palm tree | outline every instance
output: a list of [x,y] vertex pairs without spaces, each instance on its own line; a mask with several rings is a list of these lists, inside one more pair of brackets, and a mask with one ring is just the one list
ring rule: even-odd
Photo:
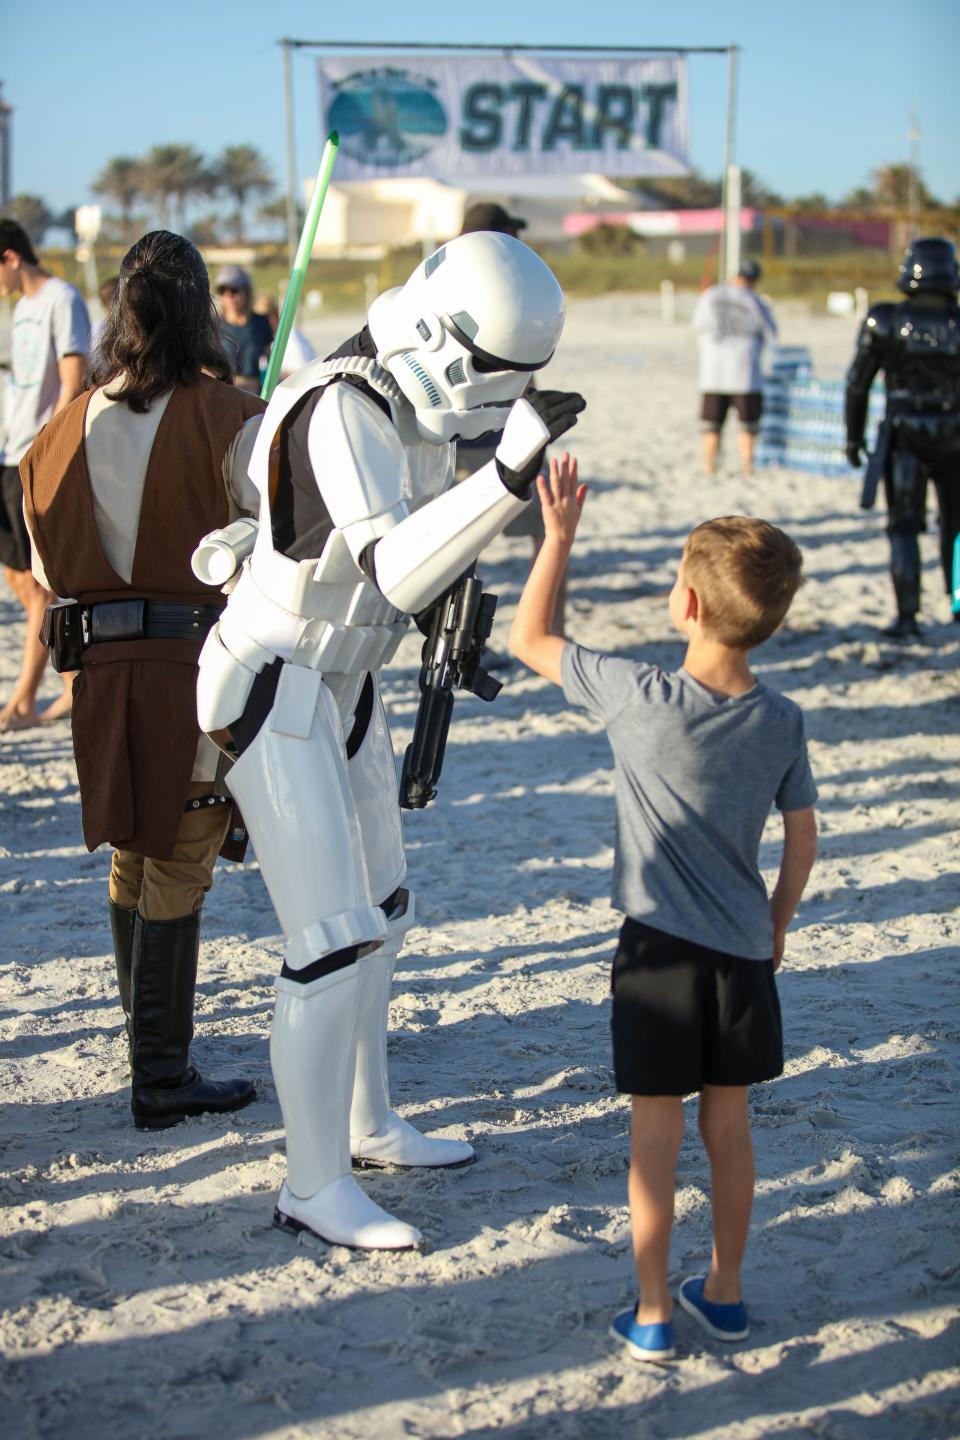
[[125,242],[129,243],[133,238],[133,206],[142,193],[144,185],[143,163],[132,157],[120,156],[109,160],[92,184],[93,192],[115,201],[120,206],[122,230]]
[[193,195],[208,194],[212,183],[202,155],[191,146],[183,144],[166,144],[153,146],[142,162],[144,191],[155,198],[162,225],[168,227],[172,201],[175,205],[178,226],[182,232],[185,227],[185,215],[188,199]]
[[22,193],[15,196],[9,201],[4,210],[5,215],[18,221],[35,245],[41,246],[47,231],[56,223],[56,218],[42,198],[31,194]]
[[937,204],[918,171],[912,177],[912,166],[902,163],[896,163],[883,166],[873,171],[871,177],[876,201],[880,206],[896,210],[905,210],[909,204],[912,179],[916,187],[916,199],[921,208],[925,209]]
[[266,160],[255,147],[248,145],[227,146],[214,164],[217,188],[226,190],[236,202],[235,222],[238,240],[244,237],[244,213],[247,197],[251,194],[266,195],[274,189],[274,179]]

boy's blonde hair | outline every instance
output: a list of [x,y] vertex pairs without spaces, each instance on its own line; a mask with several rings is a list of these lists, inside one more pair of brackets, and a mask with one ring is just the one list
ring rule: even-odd
[[697,593],[700,623],[706,637],[732,648],[750,649],[766,640],[781,624],[802,581],[802,553],[794,541],[781,530],[762,519],[730,515],[705,522],[694,528],[684,548],[684,583]]

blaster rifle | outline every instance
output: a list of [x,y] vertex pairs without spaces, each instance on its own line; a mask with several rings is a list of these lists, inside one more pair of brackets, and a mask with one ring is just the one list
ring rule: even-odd
[[473,567],[417,620],[426,635],[419,678],[421,696],[412,740],[405,753],[400,785],[400,806],[409,809],[423,809],[436,795],[454,701],[453,688],[463,689],[490,703],[503,687],[481,664],[485,642],[490,634],[498,598],[485,592]]

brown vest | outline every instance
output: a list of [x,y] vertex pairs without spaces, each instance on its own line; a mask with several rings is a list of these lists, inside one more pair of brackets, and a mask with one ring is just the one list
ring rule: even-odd
[[[198,539],[230,518],[222,473],[223,456],[244,420],[266,408],[256,396],[203,375],[190,386],[176,386],[160,422],[147,466],[131,582],[127,584],[110,566],[99,538],[84,447],[85,416],[92,391],[79,397],[44,428],[21,463],[27,519],[51,588],[59,595],[86,603],[132,597],[187,603],[220,603],[220,595],[194,578],[189,561]],[[74,684],[72,722],[86,846],[92,850],[103,842],[159,860],[172,857],[199,741],[195,695],[200,640],[141,640],[98,644],[85,650],[83,667]]]

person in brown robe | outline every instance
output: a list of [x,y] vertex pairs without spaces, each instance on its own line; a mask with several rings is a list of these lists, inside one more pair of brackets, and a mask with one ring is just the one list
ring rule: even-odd
[[122,261],[118,287],[87,376],[88,388],[42,430],[20,465],[37,572],[52,591],[78,603],[83,665],[75,682],[72,721],[85,842],[91,851],[106,841],[115,846],[108,890],[119,989],[130,1042],[133,1117],[137,1128],[162,1128],[201,1112],[235,1110],[256,1098],[247,1080],[207,1081],[190,1062],[201,908],[230,819],[230,806],[216,787],[216,751],[198,729],[195,694],[198,656],[205,636],[223,605],[223,596],[195,579],[189,560],[201,536],[256,508],[257,497],[245,471],[264,402],[233,385],[203,260],[192,243],[162,230],[138,240]]

